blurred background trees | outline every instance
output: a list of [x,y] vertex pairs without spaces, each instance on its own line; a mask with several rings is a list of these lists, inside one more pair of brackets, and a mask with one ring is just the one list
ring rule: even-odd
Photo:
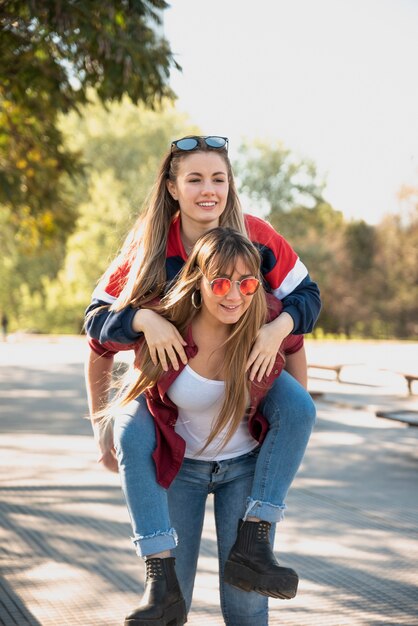
[[[0,175],[0,247],[2,251],[0,296],[3,306],[12,310],[11,319],[24,314],[25,302],[34,299],[41,305],[46,282],[54,278],[65,262],[67,238],[74,232],[80,211],[80,198],[76,192],[82,184],[87,162],[81,150],[64,136],[63,117],[74,111],[80,113],[89,101],[89,94],[94,92],[96,100],[105,103],[119,101],[126,95],[134,104],[141,103],[152,109],[174,96],[168,85],[170,70],[178,66],[160,29],[162,11],[169,5],[163,0],[137,0],[127,3],[123,0],[66,3],[59,0],[3,0],[0,5]],[[35,306],[33,323],[37,324]]]
[[[60,254],[55,257],[51,254],[51,246],[47,247],[44,256],[40,254],[28,256],[17,254],[13,240],[9,240],[10,250],[0,263],[0,274],[5,279],[0,288],[0,309],[7,308],[10,300],[13,316],[18,317],[19,326],[46,332],[79,332],[82,327],[84,310],[96,283],[119,248],[152,185],[159,162],[173,136],[180,136],[185,132],[195,133],[197,129],[191,124],[168,103],[158,111],[147,110],[143,105],[134,105],[127,97],[105,107],[92,95],[92,102],[84,107],[82,115],[71,113],[61,118],[61,128],[70,149],[80,152],[84,164],[83,175],[67,181],[67,192],[73,200],[77,215],[72,231],[63,243],[59,243]],[[23,266],[18,280],[16,280],[16,264],[7,259],[16,259]]]
[[[0,276],[0,310],[8,312],[11,332],[19,328],[48,332],[81,332],[84,311],[96,282],[120,246],[145,199],[162,156],[173,137],[202,132],[189,119],[176,111],[168,82],[171,67],[177,66],[167,42],[159,34],[161,13],[167,5],[163,0],[90,2],[87,12],[84,4],[42,0],[28,2],[5,0],[0,6]],[[348,221],[324,199],[325,181],[318,173],[314,162],[296,154],[282,144],[259,141],[243,143],[234,164],[244,209],[268,219],[292,244],[320,286],[324,305],[315,333],[380,338],[418,338],[418,187],[400,189],[401,213],[389,215],[375,227],[363,221]]]
[[48,0],[3,0],[0,6],[0,133],[0,203],[13,209],[12,226],[19,240],[24,240],[27,253],[71,232],[76,211],[72,196],[65,192],[67,180],[81,171],[80,155],[65,144],[58,120],[60,114],[76,110],[87,103],[89,90],[93,89],[101,102],[120,100],[125,94],[135,103],[141,102],[152,108],[165,98],[174,96],[167,84],[171,67],[177,67],[168,44],[157,32],[161,21],[160,11],[168,6],[164,0],[137,0],[127,3],[123,0],[79,2],[74,3]]
[[309,160],[298,157],[280,144],[272,145],[258,141],[252,145],[244,144],[241,148],[236,170],[241,182],[240,190],[257,206],[272,225],[287,238],[306,264],[311,274],[321,288],[323,307],[316,334],[329,333],[350,337],[355,336],[379,338],[417,338],[418,331],[418,188],[405,188],[399,191],[403,207],[402,214],[388,215],[378,226],[372,226],[363,220],[346,222],[342,214],[327,203],[323,197],[324,181],[319,178],[315,165]]

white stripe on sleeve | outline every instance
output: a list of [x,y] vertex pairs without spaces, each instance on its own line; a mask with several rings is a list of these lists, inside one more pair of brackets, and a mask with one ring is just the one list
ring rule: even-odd
[[294,291],[294,290],[302,281],[308,275],[308,271],[306,267],[299,258],[298,258],[292,270],[288,273],[286,277],[281,284],[277,289],[273,290],[273,293],[277,299],[281,300],[288,295]]
[[115,303],[116,297],[109,295],[99,284],[94,290],[92,295],[92,299],[96,299],[104,302],[107,304],[113,304],[114,301]]

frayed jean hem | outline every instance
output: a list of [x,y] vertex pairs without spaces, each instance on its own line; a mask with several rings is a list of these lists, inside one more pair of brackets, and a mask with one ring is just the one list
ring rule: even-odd
[[249,497],[247,500],[247,508],[243,518],[244,522],[249,516],[259,518],[259,519],[273,523],[283,521],[284,517],[284,512],[287,508],[286,505],[275,505],[257,500],[255,500]]
[[178,541],[178,537],[174,528],[171,528],[167,531],[158,531],[150,535],[133,537],[131,538],[136,550],[138,556],[143,557],[165,551],[174,549],[177,545]]

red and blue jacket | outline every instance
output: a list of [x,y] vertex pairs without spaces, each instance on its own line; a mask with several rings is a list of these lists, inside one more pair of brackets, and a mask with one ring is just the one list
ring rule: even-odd
[[[261,273],[263,277],[264,288],[282,302],[283,310],[292,316],[294,324],[292,334],[299,335],[311,332],[318,317],[321,307],[320,294],[317,284],[311,280],[307,269],[289,243],[265,221],[252,215],[245,215],[245,222],[249,238],[259,251],[261,258]],[[104,309],[96,314],[86,318],[86,329],[93,351],[97,343],[116,342],[122,344],[129,344],[140,338],[141,334],[132,331],[132,320],[136,312],[135,308],[127,307],[121,311],[115,312]],[[113,274],[100,282],[93,293],[91,302],[86,311],[86,315],[95,309],[104,305],[110,306],[119,295],[126,282],[130,267],[126,263],[119,266]],[[180,219],[178,215],[173,218],[169,233],[167,245],[166,268],[167,284],[172,283],[188,258],[180,236]]]

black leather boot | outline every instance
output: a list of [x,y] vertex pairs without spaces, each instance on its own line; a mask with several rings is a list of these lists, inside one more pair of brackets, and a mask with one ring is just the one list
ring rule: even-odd
[[293,569],[282,567],[278,564],[270,544],[269,535],[271,523],[264,521],[255,522],[247,521],[240,521],[238,527],[238,536],[226,562],[224,576],[225,582],[245,591],[255,591],[263,595],[276,598],[289,599],[296,595],[298,583],[298,575]]
[[138,608],[125,618],[124,626],[183,626],[187,621],[185,602],[175,572],[175,557],[167,558],[150,558],[146,560],[146,576],[144,593]]

